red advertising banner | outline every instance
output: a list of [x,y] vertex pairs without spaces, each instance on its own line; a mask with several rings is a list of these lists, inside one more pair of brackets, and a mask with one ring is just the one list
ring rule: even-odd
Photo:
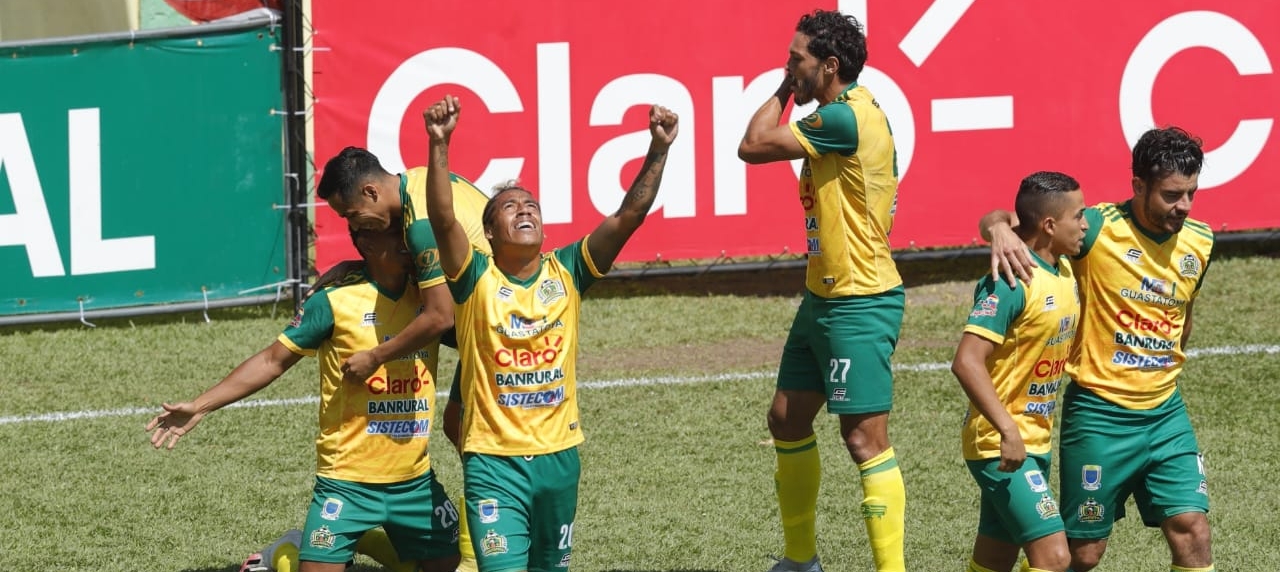
[[[616,208],[645,151],[647,105],[658,102],[681,114],[681,135],[673,147],[656,209],[622,254],[621,261],[749,256],[803,252],[803,223],[796,190],[796,164],[746,166],[735,155],[748,118],[779,84],[797,18],[816,5],[811,2],[745,3],[731,0],[615,2],[472,0],[468,2],[315,0],[312,8],[315,151],[318,165],[348,145],[367,147],[393,172],[427,162],[421,110],[447,93],[460,96],[464,110],[454,142],[453,169],[484,188],[517,177],[540,196],[550,248],[578,239]],[[1280,195],[1267,183],[1280,180],[1280,79],[1271,62],[1280,56],[1280,4],[1247,0],[1134,0],[1119,8],[1115,1],[1029,2],[1017,0],[867,0],[817,3],[856,15],[867,25],[870,59],[861,79],[889,114],[899,152],[899,207],[891,238],[894,248],[963,246],[974,243],[978,218],[991,208],[1010,208],[1020,178],[1036,170],[1063,170],[1080,180],[1090,203],[1129,197],[1129,148],[1144,129],[1175,123],[1203,139],[1207,155],[1192,216],[1222,231],[1280,227]],[[322,206],[316,211],[318,267],[353,256],[342,221]]]

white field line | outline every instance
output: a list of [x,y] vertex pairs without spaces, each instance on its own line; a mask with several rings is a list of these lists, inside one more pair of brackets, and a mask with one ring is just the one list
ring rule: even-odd
[[[583,382],[578,386],[583,389],[599,389],[661,385],[675,385],[770,378],[776,376],[776,371],[759,371],[695,376],[666,376],[625,378]],[[60,422],[87,419],[141,415],[153,415],[159,412],[159,407],[133,407],[111,410],[89,410],[0,417],[0,425],[21,424],[35,422]],[[1225,346],[1188,350],[1187,357],[1260,354],[1280,354],[1280,346],[1254,344],[1241,346]],[[295,398],[249,400],[231,404],[227,408],[288,406],[319,403],[315,395]],[[949,369],[950,364],[943,362],[900,364],[893,366],[896,371],[924,372]],[[443,391],[437,395],[444,398],[448,393]]]

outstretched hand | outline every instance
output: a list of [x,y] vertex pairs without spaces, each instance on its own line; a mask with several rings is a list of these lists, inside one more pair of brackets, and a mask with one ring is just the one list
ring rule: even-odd
[[173,404],[161,404],[165,412],[156,416],[146,425],[145,430],[152,432],[151,443],[156,448],[165,447],[167,442],[167,448],[171,450],[182,437],[197,426],[205,414],[194,403],[188,402]]
[[434,104],[422,113],[430,140],[448,143],[453,132],[456,128],[460,109],[460,102],[456,96],[446,95],[442,100]]
[[649,119],[649,129],[654,142],[664,147],[671,145],[678,133],[678,115],[669,109],[659,105],[653,105],[650,110]]

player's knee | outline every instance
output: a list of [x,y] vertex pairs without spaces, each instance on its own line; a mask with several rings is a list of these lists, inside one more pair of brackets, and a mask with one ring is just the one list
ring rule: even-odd
[[1068,570],[1072,562],[1071,554],[1065,545],[1051,548],[1037,554],[1037,559],[1033,566],[1039,569],[1059,572]]
[[854,461],[862,463],[874,458],[888,449],[890,445],[887,435],[881,432],[862,430],[853,430],[845,433],[844,438],[845,445]]
[[1175,551],[1188,552],[1207,553],[1211,542],[1211,533],[1206,514],[1201,512],[1189,512],[1173,516],[1167,519],[1162,527],[1170,544]]
[[806,438],[813,433],[812,419],[806,419],[787,410],[775,406],[770,408],[767,414],[767,423],[771,436],[775,439],[786,441],[795,441]]
[[1086,572],[1095,568],[1099,563],[1105,551],[1106,545],[1104,541],[1090,541],[1084,542],[1072,541],[1070,544],[1069,558],[1070,564],[1070,569],[1074,572]]

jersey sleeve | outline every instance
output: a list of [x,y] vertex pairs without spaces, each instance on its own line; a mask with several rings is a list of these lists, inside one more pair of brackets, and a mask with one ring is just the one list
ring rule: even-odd
[[332,335],[334,319],[327,289],[318,292],[307,299],[277,339],[293,352],[303,355],[314,355],[319,346]]
[[838,102],[820,107],[813,113],[791,124],[792,131],[812,157],[828,153],[838,153],[844,155],[852,155],[858,147],[858,130],[857,119],[851,106]]
[[996,280],[987,275],[977,286],[974,293],[974,304],[964,327],[964,332],[972,333],[997,344],[1003,343],[1014,322],[1022,312],[1025,305],[1025,286],[1020,282],[1012,288],[1003,280]]
[[587,246],[589,235],[576,242],[555,250],[554,255],[565,268],[569,271],[573,278],[575,287],[579,293],[584,292],[598,280],[605,275],[598,270],[591,258]]
[[1082,259],[1088,253],[1100,234],[1103,224],[1103,217],[1100,210],[1097,206],[1085,208],[1084,215],[1088,228],[1085,233],[1080,251],[1073,257],[1076,259]]
[[468,299],[491,262],[488,255],[472,247],[456,277],[451,276],[447,277],[450,291],[455,303],[461,304]]
[[405,241],[413,255],[417,283],[419,288],[427,288],[444,282],[444,274],[439,261],[439,252],[434,234],[427,219],[419,219],[409,224],[405,229]]

